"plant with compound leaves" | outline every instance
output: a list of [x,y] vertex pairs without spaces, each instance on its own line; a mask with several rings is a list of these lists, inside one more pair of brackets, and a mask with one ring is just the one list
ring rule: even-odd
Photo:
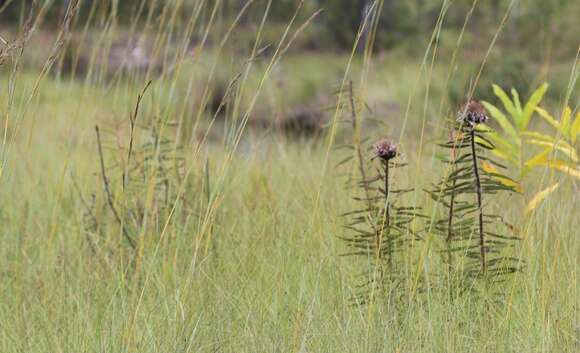
[[[514,246],[517,237],[501,234],[496,230],[502,226],[510,227],[501,216],[488,212],[489,206],[485,201],[501,192],[515,192],[514,181],[497,170],[506,168],[489,157],[495,146],[487,136],[489,130],[483,126],[488,119],[484,106],[475,101],[471,101],[462,107],[454,127],[454,132],[448,140],[440,146],[450,151],[450,158],[442,158],[442,162],[449,167],[449,174],[428,191],[432,198],[443,207],[444,213],[432,223],[432,230],[443,237],[445,244],[446,261],[450,272],[459,273],[466,278],[484,278],[499,281],[501,276],[516,272],[520,269],[520,261],[516,258],[503,254],[506,249]],[[483,167],[484,163],[495,166],[493,171]]]
[[355,295],[355,300],[360,304],[369,303],[385,291],[387,282],[395,283],[399,276],[399,267],[397,261],[397,254],[406,249],[412,240],[419,240],[420,236],[413,228],[413,220],[422,217],[419,208],[400,205],[399,200],[403,194],[410,193],[412,189],[395,189],[392,182],[392,171],[405,165],[397,161],[398,152],[396,145],[386,140],[380,140],[374,146],[374,160],[378,160],[380,165],[375,176],[359,182],[358,186],[364,190],[364,196],[355,197],[355,201],[363,203],[360,208],[343,214],[346,220],[345,227],[350,233],[342,238],[351,250],[346,255],[362,256],[368,259],[369,267],[363,274],[363,283],[357,286],[359,290]]
[[[493,152],[507,163],[515,167],[517,171],[517,187],[524,191],[528,191],[523,178],[535,168],[546,168],[552,171],[558,171],[573,177],[580,179],[580,169],[575,144],[580,131],[580,114],[577,112],[575,119],[572,119],[572,111],[569,106],[564,109],[559,121],[539,106],[548,88],[548,84],[544,83],[533,92],[528,100],[522,103],[518,93],[515,89],[511,90],[511,99],[505,91],[497,85],[493,85],[493,92],[503,104],[503,110],[487,102],[482,103],[491,116],[500,126],[501,132],[491,132],[488,137],[497,147]],[[524,210],[529,212],[536,208],[547,196],[558,188],[561,183],[557,182],[531,195]],[[529,130],[529,124],[532,119],[534,112],[538,113],[544,120],[556,130],[556,134],[552,136],[536,131]],[[529,145],[539,146],[541,150],[528,157],[525,152]],[[493,166],[484,163],[485,168],[493,170]]]
[[[537,107],[536,111],[555,131],[554,135],[543,134],[537,131],[527,131],[523,133],[528,143],[542,148],[527,163],[530,168],[539,167],[549,168],[573,177],[576,180],[580,179],[580,161],[578,157],[578,143],[580,135],[580,112],[576,112],[574,119],[571,107],[566,106],[563,111],[559,120],[542,108]],[[561,183],[559,180],[536,193],[527,204],[525,210],[528,213],[532,212],[545,198],[560,187]]]

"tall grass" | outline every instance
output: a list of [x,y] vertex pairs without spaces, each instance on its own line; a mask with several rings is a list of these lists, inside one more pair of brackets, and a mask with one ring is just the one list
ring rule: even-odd
[[[366,306],[351,305],[361,263],[340,256],[346,249],[337,236],[347,235],[338,216],[355,208],[355,191],[344,187],[343,170],[350,176],[360,173],[358,161],[337,169],[333,167],[353,151],[335,148],[339,143],[356,141],[362,159],[370,158],[364,136],[396,138],[408,167],[392,174],[390,182],[420,191],[450,172],[433,162],[437,152],[431,141],[440,138],[449,111],[456,111],[446,97],[448,82],[454,78],[464,40],[459,34],[451,59],[437,54],[441,24],[452,2],[443,1],[438,24],[428,40],[424,58],[412,59],[393,52],[383,60],[374,54],[373,41],[382,1],[373,3],[350,54],[303,55],[292,51],[292,43],[320,14],[305,14],[300,1],[277,43],[263,42],[272,1],[247,3],[236,18],[221,22],[222,1],[162,2],[159,13],[138,8],[128,28],[119,25],[114,10],[100,13],[94,4],[86,23],[76,22],[75,1],[71,1],[67,18],[51,38],[50,51],[37,50],[45,8],[41,4],[17,33],[5,35],[0,78],[6,93],[1,97],[2,135],[0,181],[0,275],[0,352],[11,352],[576,352],[580,347],[578,270],[580,249],[576,230],[579,226],[578,183],[559,173],[549,177],[563,184],[530,216],[523,215],[517,196],[484,199],[485,204],[519,227],[523,239],[516,255],[526,260],[526,270],[501,284],[505,294],[501,298],[486,292],[450,300],[441,285],[446,262],[444,238],[430,233],[404,253],[399,269],[410,290]],[[301,81],[322,77],[315,85],[329,92],[338,87],[323,140],[292,139],[275,131],[253,129],[253,119],[266,119],[288,108],[280,105],[305,100]],[[109,70],[98,57],[112,49],[120,33],[151,44],[152,58],[164,68]],[[256,6],[262,15],[256,24],[253,45],[240,53],[235,45],[242,18]],[[87,59],[87,72],[70,76],[58,70],[66,48],[80,42],[72,51],[74,60]],[[401,196],[401,202],[421,207],[433,221],[437,206],[421,192]],[[223,80],[227,89],[219,101],[221,113],[208,109],[211,93],[218,80]],[[489,36],[489,50],[481,55],[481,75],[504,21],[498,18],[497,30]],[[393,113],[380,104],[389,99],[401,108]],[[576,71],[565,97],[574,96]],[[353,139],[351,109],[357,123]],[[355,87],[349,101],[349,81]],[[471,12],[462,31],[469,27]]]

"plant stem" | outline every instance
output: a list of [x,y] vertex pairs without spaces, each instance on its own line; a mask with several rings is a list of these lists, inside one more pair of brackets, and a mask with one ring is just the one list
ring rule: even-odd
[[[385,231],[388,232],[390,225],[389,197],[389,160],[383,161],[384,165],[384,177],[385,199],[385,213],[383,221],[383,226],[381,227],[380,238],[378,239],[379,243],[377,245],[379,249],[379,253],[382,253],[382,245]],[[388,255],[388,259],[387,259],[389,267],[391,266],[392,262],[392,244],[388,243],[387,245]]]
[[365,192],[365,195],[367,199],[367,205],[369,209],[369,213],[372,209],[372,206],[364,164],[364,160],[363,158],[360,137],[360,130],[359,128],[356,107],[354,100],[353,84],[351,80],[349,83],[349,100],[351,109],[351,113],[353,133],[353,143],[357,156],[358,162],[358,166],[361,179],[361,184]]
[[389,206],[388,202],[389,190],[389,162],[385,160],[385,181],[384,179],[385,187],[385,202],[386,214],[386,218],[385,222],[387,227],[389,226]]
[[101,142],[100,132],[98,126],[95,126],[95,128],[97,139],[98,150],[100,161],[101,172],[103,180],[107,202],[117,222],[121,228],[123,234],[127,240],[132,249],[135,249],[136,247],[135,243],[124,224],[114,204],[113,197],[110,188],[108,178],[107,178]]
[[130,168],[132,152],[133,152],[134,138],[134,134],[138,115],[142,99],[145,93],[151,84],[153,80],[149,80],[147,84],[146,84],[144,88],[138,96],[136,104],[135,109],[132,115],[130,115],[130,133],[129,146],[127,156],[127,161],[125,169],[123,173],[123,189],[125,189]]
[[485,246],[485,242],[483,226],[483,218],[482,195],[482,191],[481,184],[477,162],[477,158],[475,144],[475,131],[473,127],[470,131],[471,141],[471,148],[473,164],[474,173],[476,185],[476,191],[478,207],[479,215],[479,238],[480,254],[482,271],[485,276],[486,273]]
[[[452,230],[453,225],[454,209],[455,196],[455,192],[453,190],[450,199],[450,203],[448,217],[448,231],[446,240],[448,253],[448,261],[449,271],[451,271],[452,263],[452,255],[450,250],[451,248],[451,243],[453,236],[453,228]],[[453,181],[453,184],[452,189],[456,188],[455,187],[455,181]]]
[[[456,180],[454,179],[452,183],[452,191],[450,199],[450,203],[448,217],[448,231],[446,240],[448,255],[448,267],[449,273],[451,273],[452,265],[452,255],[450,250],[451,248],[451,242],[453,238],[453,222],[454,212],[455,192]],[[451,152],[452,162],[453,160],[452,171],[455,172],[456,170],[456,150],[454,145]]]

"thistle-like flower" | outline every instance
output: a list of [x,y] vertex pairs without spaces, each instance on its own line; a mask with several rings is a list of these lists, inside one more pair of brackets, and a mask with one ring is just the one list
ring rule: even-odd
[[462,105],[459,111],[459,116],[458,121],[462,122],[472,128],[477,125],[481,123],[485,123],[488,119],[485,109],[482,104],[474,100],[472,100]]
[[383,138],[374,144],[374,150],[375,156],[385,161],[387,161],[397,156],[397,146],[393,143]]

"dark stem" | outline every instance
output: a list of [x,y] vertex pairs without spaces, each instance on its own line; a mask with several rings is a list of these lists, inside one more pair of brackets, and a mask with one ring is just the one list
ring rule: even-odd
[[[384,159],[384,170],[385,206],[385,214],[383,222],[383,227],[381,227],[380,238],[379,242],[383,244],[385,236],[388,238],[389,233],[390,221],[389,198],[389,161]],[[388,266],[390,267],[392,263],[392,245],[387,238],[387,252],[388,256],[387,258]],[[382,252],[381,246],[379,246],[380,252]]]
[[477,158],[475,144],[475,131],[473,127],[470,131],[471,141],[471,148],[473,164],[474,173],[476,185],[476,191],[478,207],[479,215],[479,238],[480,254],[482,271],[485,276],[486,272],[485,247],[485,242],[483,224],[482,190],[481,184],[477,162]]
[[384,179],[385,185],[385,202],[386,214],[386,218],[385,223],[386,221],[386,226],[389,227],[390,218],[389,215],[389,203],[388,205],[389,197],[389,163],[390,162],[386,161],[384,162],[385,166],[385,181]]
[[134,241],[131,237],[114,205],[113,199],[105,169],[100,133],[98,126],[95,126],[100,163],[101,171],[104,184],[105,191],[107,198],[107,202],[117,222],[121,228],[124,235],[132,249],[135,249],[135,245]]
[[[454,212],[455,192],[456,180],[454,179],[452,183],[450,202],[448,217],[448,231],[446,241],[448,253],[448,269],[451,273],[452,265],[452,255],[450,250],[451,248],[451,243],[453,239],[453,222]],[[456,169],[456,153],[455,146],[453,146],[451,153],[453,164],[453,171],[457,170]]]

